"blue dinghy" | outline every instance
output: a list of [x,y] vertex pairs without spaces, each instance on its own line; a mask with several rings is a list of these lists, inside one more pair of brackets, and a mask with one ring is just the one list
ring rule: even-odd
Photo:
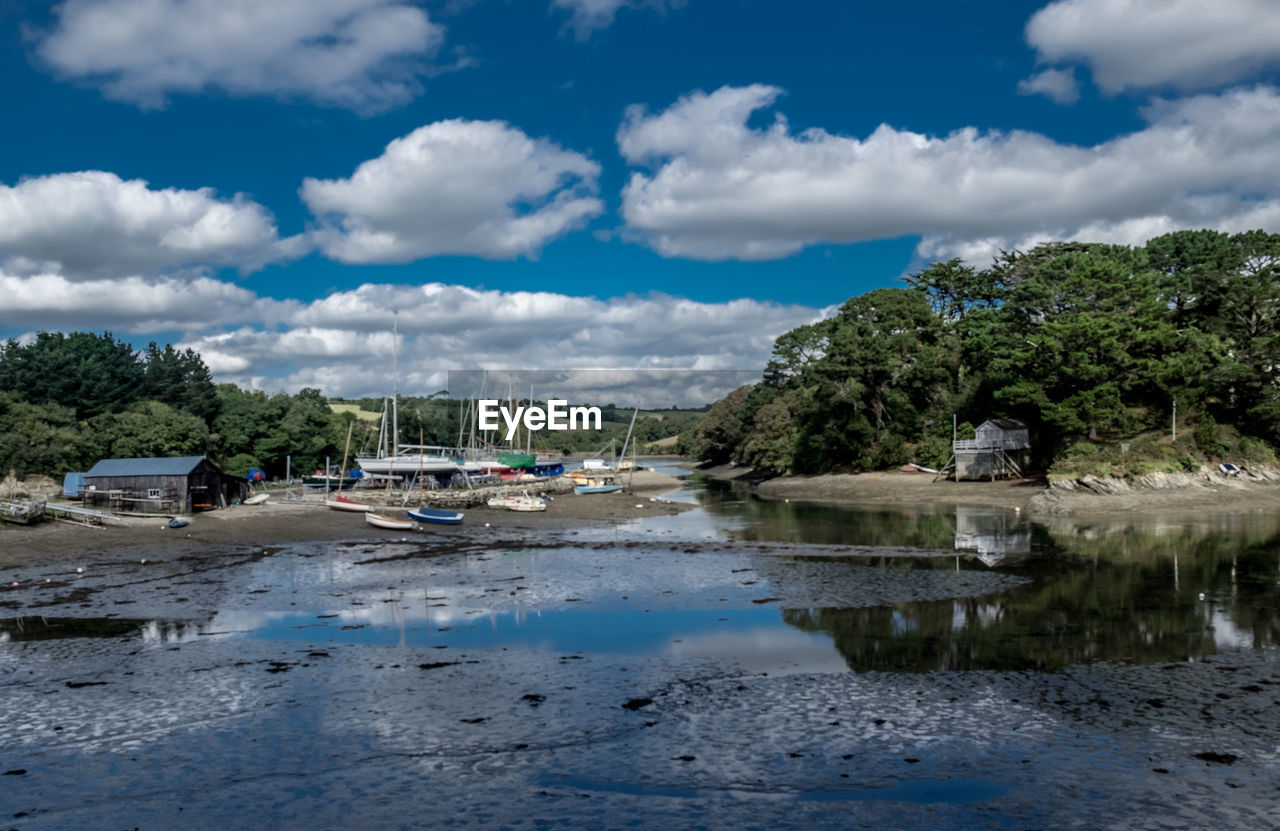
[[436,509],[423,507],[407,511],[408,516],[419,522],[438,524],[460,524],[464,517],[463,513],[444,509]]

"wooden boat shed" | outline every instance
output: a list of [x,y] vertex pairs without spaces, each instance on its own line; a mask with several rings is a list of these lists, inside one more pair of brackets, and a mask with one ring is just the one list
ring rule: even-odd
[[84,505],[103,506],[114,512],[174,514],[225,507],[234,499],[244,500],[250,493],[250,484],[247,479],[226,474],[204,456],[189,456],[185,457],[110,459],[100,461],[85,474],[82,493]]
[[1029,462],[1030,448],[1029,433],[1025,423],[1010,419],[996,418],[984,422],[975,429],[975,439],[953,440],[953,455],[945,467],[939,473],[940,477],[953,475],[956,480],[994,478],[1015,475],[1023,478],[1023,470]]

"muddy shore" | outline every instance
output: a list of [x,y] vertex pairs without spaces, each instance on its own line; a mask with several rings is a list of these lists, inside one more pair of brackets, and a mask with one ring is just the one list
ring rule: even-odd
[[[560,494],[549,500],[546,512],[524,513],[484,507],[467,508],[463,526],[421,526],[413,532],[381,530],[368,525],[361,514],[327,510],[318,496],[306,503],[282,502],[284,491],[273,491],[269,503],[251,506],[236,506],[194,515],[186,528],[170,529],[164,517],[132,517],[123,523],[95,527],[59,522],[22,526],[0,524],[0,568],[9,568],[95,553],[165,551],[189,552],[207,548],[251,545],[270,546],[299,542],[345,540],[391,540],[413,534],[415,539],[435,535],[451,540],[477,526],[495,529],[562,530],[627,521],[644,516],[670,516],[694,506],[662,500],[662,495],[681,486],[677,478],[647,470],[634,473],[633,491],[590,495]],[[377,511],[400,517],[406,509],[401,496],[386,500],[360,494],[360,498],[375,506]]]

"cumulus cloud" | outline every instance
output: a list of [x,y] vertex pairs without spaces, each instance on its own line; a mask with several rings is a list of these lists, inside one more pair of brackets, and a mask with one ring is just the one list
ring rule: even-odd
[[1172,86],[1183,91],[1207,89],[1248,79],[1259,71],[1280,65],[1280,4],[1269,0],[1057,0],[1035,13],[1026,25],[1026,39],[1044,63],[1079,61],[1088,65],[1099,88],[1108,93]]
[[402,0],[89,0],[67,0],[55,9],[56,22],[51,31],[38,35],[37,56],[59,75],[99,86],[107,97],[147,107],[162,107],[170,94],[220,90],[235,96],[303,97],[325,104],[375,112],[406,102],[420,91],[416,78],[424,72],[424,62],[443,42],[443,31],[418,5]]
[[319,220],[312,237],[328,256],[346,263],[394,263],[443,254],[468,255],[500,259],[535,257],[546,243],[603,212],[603,203],[595,196],[600,166],[582,154],[563,149],[548,140],[532,139],[504,122],[456,120],[434,122],[390,143],[380,157],[362,163],[350,178],[335,180],[305,179],[300,196]]
[[1228,227],[1273,217],[1280,194],[1280,92],[1269,87],[1157,103],[1144,111],[1148,127],[1090,147],[1066,145],[1032,132],[982,132],[970,126],[940,138],[882,126],[864,139],[835,135],[816,127],[796,134],[780,114],[764,129],[746,125],[751,113],[771,105],[782,92],[774,87],[758,85],[687,95],[656,116],[632,107],[618,133],[619,148],[630,163],[649,167],[651,172],[634,172],[622,195],[626,232],[644,240],[661,254],[709,260],[780,258],[819,242],[848,242],[922,234],[921,252],[951,250],[982,240],[1050,237],[1094,232],[1114,234],[1167,222],[1175,227]]
[[1018,93],[1026,95],[1041,94],[1058,104],[1068,105],[1076,103],[1080,96],[1079,86],[1073,70],[1047,69],[1019,82]]
[[595,32],[609,27],[613,22],[618,11],[624,8],[650,7],[660,11],[666,8],[683,5],[683,0],[552,0],[551,9],[567,10],[570,14],[569,26],[579,40],[585,40]]
[[148,278],[137,276],[70,281],[63,275],[51,273],[20,275],[0,271],[0,295],[6,299],[0,305],[0,325],[23,326],[49,330],[108,329],[131,333],[198,329],[225,324],[235,324],[247,318],[257,320],[277,319],[287,314],[290,304],[267,300],[244,288],[203,276],[188,278]]
[[0,256],[11,273],[58,271],[72,278],[146,272],[195,265],[236,266],[246,271],[301,254],[306,243],[300,238],[280,239],[273,216],[264,207],[240,194],[228,199],[218,198],[213,190],[152,189],[145,180],[123,180],[109,171],[85,171],[28,178],[13,186],[0,184]]
[[331,396],[381,395],[390,392],[390,372],[395,349],[391,332],[394,307],[399,331],[399,391],[420,396],[446,387],[448,370],[486,368],[541,368],[690,369],[709,370],[763,367],[778,334],[832,312],[744,299],[721,303],[703,303],[664,295],[634,296],[605,300],[543,292],[506,292],[432,283],[420,286],[366,285],[291,309],[279,327],[244,326],[189,336],[181,346],[197,349],[220,380],[258,388],[295,390],[307,386],[318,386]]

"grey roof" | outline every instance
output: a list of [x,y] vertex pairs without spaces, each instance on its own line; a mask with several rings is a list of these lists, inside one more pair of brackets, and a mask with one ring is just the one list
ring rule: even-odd
[[1026,429],[1026,425],[1020,421],[1004,418],[990,419],[978,427],[981,427],[989,424],[1003,430],[1013,430]]
[[200,456],[186,457],[109,459],[99,461],[85,474],[86,478],[99,477],[115,477],[169,475],[187,475],[206,457]]

